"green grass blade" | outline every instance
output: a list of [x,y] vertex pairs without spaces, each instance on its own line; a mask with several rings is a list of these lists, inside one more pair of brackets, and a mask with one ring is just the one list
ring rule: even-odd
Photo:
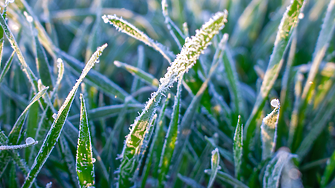
[[76,165],[79,183],[81,187],[94,187],[95,183],[94,176],[94,168],[92,154],[91,138],[90,133],[86,110],[85,101],[82,94],[80,95],[81,103],[81,112],[80,125],[78,143],[76,162]]
[[[26,133],[26,137],[31,137],[36,139],[35,137],[38,125],[39,119],[39,105],[38,103],[34,103],[30,108],[27,116],[26,130],[25,128]],[[25,161],[27,161],[28,165],[31,166],[29,159],[32,149],[33,148],[26,148],[25,151],[24,155],[25,157]]]
[[153,87],[158,87],[159,83],[158,79],[154,78],[151,74],[147,73],[140,69],[136,67],[117,61],[114,61],[114,64],[118,67],[124,68],[126,70],[137,77],[150,85],[155,86]]
[[216,149],[212,151],[211,166],[211,173],[209,182],[207,187],[209,188],[212,187],[213,184],[217,174],[218,170],[222,169],[221,168],[219,164],[220,162],[220,157],[218,149],[216,147]]
[[[53,90],[53,85],[52,78],[49,65],[46,54],[39,40],[37,34],[39,33],[36,33],[35,28],[31,28],[33,35],[34,42],[35,46],[36,60],[36,64],[39,76],[44,86],[47,86],[51,89],[49,90]],[[32,21],[31,26],[32,27],[36,26],[35,25]]]
[[328,183],[335,169],[335,150],[329,159],[328,159],[326,168],[325,169],[324,173],[321,180],[321,188],[327,187],[326,186]]
[[159,164],[160,167],[158,171],[159,173],[158,178],[159,184],[158,182],[158,187],[164,187],[164,183],[169,170],[170,165],[171,161],[174,151],[177,140],[177,138],[179,130],[179,124],[180,106],[182,87],[182,79],[180,79],[178,83],[177,89],[177,93],[175,97],[171,119],[167,133],[162,152],[161,157]]
[[298,125],[295,137],[296,138],[293,144],[292,151],[296,151],[296,150],[300,143],[302,139],[302,135],[303,123],[305,118],[305,114],[308,104],[311,99],[312,95],[312,91],[316,88],[315,79],[320,67],[320,65],[325,55],[332,37],[333,37],[333,33],[335,29],[335,0],[331,0],[328,6],[326,14],[317,42],[315,50],[313,56],[312,65],[306,81],[303,90],[301,97],[301,101],[299,105],[298,118]]
[[11,163],[9,178],[10,179],[9,183],[9,187],[14,188],[18,188],[18,182],[16,172],[17,174],[16,169],[16,168],[14,164],[15,163]]
[[109,23],[116,27],[118,30],[129,35],[130,36],[144,43],[153,48],[157,51],[162,54],[165,59],[171,64],[172,61],[175,57],[175,55],[171,52],[164,46],[163,45],[156,42],[141,31],[137,28],[128,22],[114,15],[105,15],[101,18],[103,19],[105,23]]
[[[172,85],[176,81],[195,64],[201,53],[209,44],[214,35],[218,33],[220,29],[222,29],[227,20],[226,19],[227,13],[218,12],[211,20],[204,24],[200,30],[191,38],[187,39],[180,53],[172,64],[168,69],[164,77],[160,79],[160,85],[157,92],[152,93],[151,98],[150,98],[141,114],[136,119],[133,125],[131,125],[131,130],[126,140],[122,154],[122,160],[120,168],[119,180],[118,187],[129,187],[133,185],[133,178],[135,170],[138,165],[139,155],[138,155],[143,142],[145,132],[152,117],[161,98]],[[192,47],[192,50],[188,49]]]
[[[155,133],[149,152],[144,171],[144,175],[143,175],[141,184],[141,188],[145,188],[147,178],[148,178],[151,169],[151,165],[153,165],[152,169],[153,169],[154,172],[158,172],[159,166],[160,157],[162,152],[162,150],[164,143],[164,139],[163,139],[165,135],[164,128],[164,123],[165,111],[168,104],[169,100],[172,96],[169,94],[162,106],[161,111],[156,124]],[[154,173],[152,176],[155,178],[158,178],[158,173]]]
[[[233,186],[235,186],[241,188],[248,188],[248,186],[247,186],[240,181],[236,179],[228,174],[224,172],[218,171],[216,177],[229,184]],[[210,174],[212,173],[212,170],[206,170],[205,173]]]
[[262,160],[266,160],[266,159],[271,157],[272,156],[276,145],[277,133],[277,126],[279,117],[280,105],[279,100],[274,98],[271,102],[271,106],[275,107],[275,109],[263,119],[261,127],[261,131],[262,149]]
[[0,74],[0,85],[2,81],[6,74],[10,68],[12,63],[15,52],[16,51],[13,51],[10,57],[7,61],[3,69]]
[[266,167],[263,179],[263,188],[275,188],[279,187],[280,177],[285,164],[290,160],[296,156],[291,154],[284,150],[279,150],[274,158],[270,161]]
[[265,104],[265,102],[277,78],[283,63],[283,57],[285,50],[287,47],[291,36],[298,22],[298,16],[302,10],[304,2],[303,0],[294,0],[285,12],[278,30],[274,47],[264,78],[263,82],[261,86],[260,92],[257,97],[256,102],[253,109],[251,114],[246,124],[244,129],[245,135],[245,145],[244,149],[245,156],[248,156],[249,146],[251,139],[253,136],[256,126],[256,120]]
[[235,172],[235,176],[238,180],[239,179],[239,175],[241,163],[242,163],[243,147],[243,126],[240,119],[240,115],[238,118],[238,122],[235,130],[234,139],[233,151],[234,155],[234,160]]
[[45,94],[48,89],[48,87],[46,87],[43,89],[33,97],[29,104],[21,114],[12,128],[12,129],[8,137],[11,144],[18,144],[19,140],[21,136],[24,121],[26,118],[26,116],[31,106],[37,101]]
[[104,49],[108,46],[106,44],[99,48],[98,48],[84,68],[82,73],[74,86],[67,97],[60,109],[55,120],[54,121],[46,137],[31,169],[22,186],[22,188],[30,188],[35,179],[37,175],[46,161],[54,147],[61,133],[64,124],[69,112],[72,103],[75,95],[78,88],[90,69],[92,68]]

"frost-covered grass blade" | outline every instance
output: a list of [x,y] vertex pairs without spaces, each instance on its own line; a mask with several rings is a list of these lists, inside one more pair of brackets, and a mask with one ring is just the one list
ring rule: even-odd
[[220,157],[218,149],[216,147],[216,149],[212,151],[211,164],[211,173],[209,182],[207,187],[210,188],[211,188],[215,180],[217,172],[221,169],[219,162],[220,164]]

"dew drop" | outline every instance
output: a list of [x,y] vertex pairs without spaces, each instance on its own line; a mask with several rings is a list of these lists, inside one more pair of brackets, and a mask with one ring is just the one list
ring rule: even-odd
[[273,99],[271,102],[271,106],[276,107],[274,108],[278,108],[280,105],[280,103],[278,99]]
[[53,119],[56,119],[57,118],[57,114],[55,113],[52,115]]
[[92,163],[95,163],[96,162],[96,158],[92,158]]
[[30,145],[36,142],[35,141],[33,138],[29,137],[25,140],[25,141],[27,145]]
[[299,19],[303,19],[304,18],[304,14],[302,13],[300,13],[298,17]]

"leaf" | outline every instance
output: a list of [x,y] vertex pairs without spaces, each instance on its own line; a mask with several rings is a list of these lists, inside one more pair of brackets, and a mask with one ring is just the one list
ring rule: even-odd
[[271,105],[276,108],[262,120],[261,130],[262,150],[262,160],[264,160],[271,157],[274,151],[276,145],[277,135],[277,126],[279,117],[280,105],[279,101],[278,99],[274,99],[271,101]]
[[37,156],[36,157],[32,167],[21,188],[30,188],[36,177],[39,172],[49,156],[55,145],[58,140],[63,128],[64,124],[69,112],[72,103],[77,90],[79,86],[87,74],[89,70],[93,67],[95,63],[98,59],[102,52],[107,46],[106,44],[98,48],[86,65],[82,73],[74,86],[68,95],[60,109],[55,120],[54,121],[44,141]]
[[238,122],[235,130],[234,139],[233,151],[234,157],[235,175],[236,178],[239,179],[240,167],[242,162],[243,148],[243,126],[241,123],[240,115],[238,118]]
[[220,157],[219,153],[218,148],[214,148],[216,149],[212,151],[211,166],[211,173],[209,182],[207,187],[209,188],[212,187],[213,184],[215,180],[218,170],[222,169],[221,168],[219,165],[220,161]]
[[268,164],[266,167],[266,168],[263,179],[263,187],[266,188],[275,188],[279,187],[280,177],[283,169],[286,163],[293,158],[297,157],[297,156],[287,152],[288,151],[283,150],[279,150],[273,158]]
[[79,183],[81,187],[94,187],[95,183],[94,176],[94,164],[93,166],[94,161],[93,160],[91,138],[90,133],[87,116],[86,110],[85,101],[83,97],[83,94],[80,95],[81,105],[81,112],[80,125],[78,142],[77,153],[76,162],[76,166],[78,177]]
[[158,87],[159,83],[159,81],[150,74],[145,72],[142,70],[136,67],[117,61],[114,61],[114,64],[118,67],[124,68],[125,69],[132,74],[135,75],[142,80],[150,85],[155,86],[153,87]]
[[160,167],[158,171],[159,173],[158,178],[159,184],[158,182],[158,187],[164,187],[164,183],[166,178],[167,173],[168,174],[171,161],[174,151],[177,140],[177,138],[179,130],[179,124],[180,106],[182,87],[182,79],[180,79],[178,83],[177,89],[177,93],[174,100],[173,111],[172,110],[171,120],[168,129],[166,137],[161,155],[161,158],[159,163],[159,167]]
[[321,188],[327,187],[326,186],[328,183],[335,169],[335,150],[329,159],[328,159],[326,167],[323,175],[321,181]]
[[166,47],[161,44],[156,42],[141,31],[138,29],[133,25],[126,21],[121,18],[119,18],[115,15],[105,15],[101,17],[103,19],[105,23],[109,23],[113,25],[117,29],[122,32],[127,34],[132,37],[140,41],[153,48],[157,51],[162,54],[165,59],[171,64],[172,60],[175,58],[173,53],[169,51]]
[[[228,174],[220,171],[218,171],[217,174],[217,178],[218,178],[227,183],[233,186],[235,186],[241,188],[248,188],[248,186],[247,186],[238,180],[234,178]],[[212,173],[212,170],[205,170],[205,173],[210,174]]]
[[2,81],[6,74],[10,68],[13,60],[14,54],[15,56],[15,51],[13,51],[10,57],[7,61],[3,69],[0,74],[0,85]]
[[[218,33],[220,29],[222,29],[226,21],[227,13],[218,12],[211,20],[204,24],[198,33],[190,39],[187,39],[180,53],[172,64],[163,78],[161,78],[158,90],[152,94],[144,109],[140,115],[131,126],[131,130],[126,140],[122,154],[121,153],[122,159],[120,169],[119,180],[118,185],[120,188],[127,187],[127,188],[133,185],[133,178],[135,170],[138,165],[139,155],[138,150],[139,152],[143,142],[145,132],[151,119],[162,96],[172,85],[176,81],[195,64],[201,53],[209,44],[214,35]],[[188,49],[192,47],[192,51]]]
[[[153,168],[152,168],[154,172],[158,172],[159,166],[160,157],[163,149],[164,141],[163,137],[165,136],[164,127],[164,123],[165,111],[168,104],[169,100],[171,97],[170,93],[165,100],[161,109],[161,110],[160,114],[156,123],[155,134],[149,151],[148,158],[145,165],[144,173],[142,177],[141,188],[145,188],[147,178],[148,178],[151,169],[151,165],[153,165]],[[154,173],[152,177],[157,178],[158,177],[158,173]]]
[[293,31],[296,27],[298,22],[298,16],[302,10],[304,2],[304,0],[293,0],[291,4],[287,9],[282,18],[280,26],[279,26],[273,51],[266,71],[264,77],[261,87],[251,114],[247,121],[244,129],[245,135],[245,139],[244,156],[248,157],[249,149],[249,145],[254,134],[256,127],[256,120],[265,104],[265,102],[277,78],[282,66],[283,62],[283,56],[288,44]]

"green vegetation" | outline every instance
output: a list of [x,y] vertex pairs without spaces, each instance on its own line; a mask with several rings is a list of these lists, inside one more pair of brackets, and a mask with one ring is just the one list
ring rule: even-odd
[[236,188],[318,187],[327,188],[335,187],[335,123],[335,0],[283,0],[279,1],[259,0],[93,0],[54,1],[50,0],[2,0],[0,6],[0,187],[26,188],[51,187],[117,187],[122,188],[139,187],[143,188],[158,187],[219,187]]

